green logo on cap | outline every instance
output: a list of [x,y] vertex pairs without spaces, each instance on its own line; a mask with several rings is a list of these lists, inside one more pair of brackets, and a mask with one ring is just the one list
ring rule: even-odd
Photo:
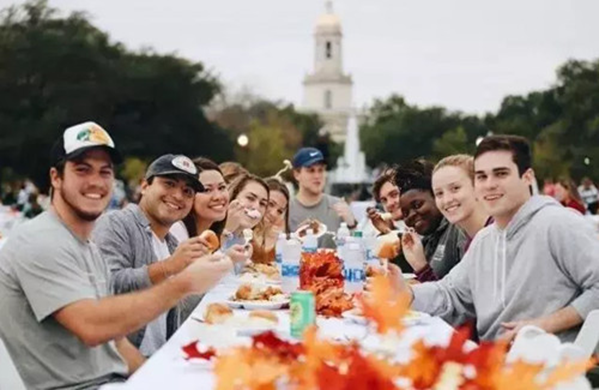
[[90,139],[90,133],[91,133],[89,129],[87,129],[80,131],[77,135],[77,137],[76,137],[78,141],[89,141]]

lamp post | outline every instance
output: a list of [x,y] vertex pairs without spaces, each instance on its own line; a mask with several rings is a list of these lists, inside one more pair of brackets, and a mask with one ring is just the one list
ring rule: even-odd
[[243,148],[247,147],[247,146],[249,143],[249,139],[247,135],[246,134],[242,134],[238,136],[237,141],[238,145]]

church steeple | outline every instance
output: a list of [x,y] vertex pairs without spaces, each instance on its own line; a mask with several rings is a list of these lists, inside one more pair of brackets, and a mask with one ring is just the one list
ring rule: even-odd
[[340,18],[333,11],[333,5],[331,0],[326,0],[325,5],[325,12],[318,17],[314,32],[314,65],[313,72],[305,76],[304,83],[304,101],[303,105],[306,110],[319,113],[325,122],[325,128],[333,137],[337,141],[343,141],[345,137],[345,130],[348,114],[351,109],[352,97],[352,87],[353,83],[350,75],[346,75],[343,70],[342,51],[342,41],[343,37]]

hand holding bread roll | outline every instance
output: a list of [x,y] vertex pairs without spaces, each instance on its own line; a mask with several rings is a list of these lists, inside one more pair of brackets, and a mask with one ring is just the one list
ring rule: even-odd
[[400,251],[401,246],[399,237],[396,232],[391,232],[384,235],[377,237],[376,256],[381,259],[392,259],[398,256]]
[[211,253],[215,252],[220,246],[220,244],[218,236],[213,231],[208,229],[201,233],[199,237],[206,241],[205,242],[205,243],[210,252]]

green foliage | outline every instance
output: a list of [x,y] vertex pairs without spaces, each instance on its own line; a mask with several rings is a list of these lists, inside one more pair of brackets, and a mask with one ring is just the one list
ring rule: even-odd
[[444,157],[455,154],[473,154],[475,149],[475,144],[469,141],[466,132],[462,126],[460,126],[452,130],[446,132],[438,139],[433,142],[433,159],[438,161]]
[[473,152],[476,139],[490,131],[494,133],[521,135],[530,140],[533,146],[535,170],[539,179],[569,175],[576,179],[586,175],[599,180],[599,60],[593,61],[569,61],[558,69],[556,85],[544,91],[534,91],[523,96],[506,96],[496,114],[488,114],[482,118],[449,112],[437,107],[421,108],[409,105],[403,98],[395,95],[383,101],[377,100],[370,111],[366,122],[361,129],[362,144],[369,164],[374,167],[380,163],[395,163],[422,156],[434,159],[460,152]]
[[232,142],[226,133],[206,119],[202,108],[208,104],[219,90],[219,83],[206,72],[201,63],[192,63],[179,57],[148,52],[139,53],[128,51],[120,44],[111,42],[106,34],[91,25],[84,14],[75,13],[63,18],[44,1],[33,1],[19,7],[12,7],[4,11],[0,26],[0,166],[11,166],[19,174],[32,177],[38,185],[47,185],[48,155],[52,144],[66,127],[82,121],[93,120],[105,127],[111,134],[123,154],[149,160],[168,152],[196,155],[206,155],[218,160],[231,159]]
[[[377,100],[370,111],[366,123],[361,126],[360,133],[362,147],[367,157],[367,163],[371,166],[375,166],[381,163],[392,164],[401,162],[420,157],[430,157],[434,154],[441,158],[444,150],[469,150],[467,145],[474,145],[476,138],[487,132],[481,120],[472,116],[465,116],[459,113],[451,113],[440,107],[421,108],[407,104],[403,97],[393,95],[385,101]],[[452,142],[448,147],[444,146],[443,142]]]
[[135,157],[127,157],[123,163],[121,169],[121,176],[129,182],[134,184],[139,183],[144,176],[147,168],[148,164],[147,162]]
[[247,134],[250,142],[246,148],[236,147],[235,152],[235,159],[251,171],[262,176],[272,175],[283,168],[283,160],[292,158],[296,151],[303,146],[313,146],[319,148],[327,159],[329,167],[334,167],[337,158],[342,152],[340,146],[331,141],[328,136],[319,135],[319,131],[323,125],[317,115],[298,112],[293,105],[267,101],[255,96],[249,96],[245,94],[242,101],[222,104],[219,108],[214,109],[211,116],[221,127],[230,129],[234,137],[243,134]]

